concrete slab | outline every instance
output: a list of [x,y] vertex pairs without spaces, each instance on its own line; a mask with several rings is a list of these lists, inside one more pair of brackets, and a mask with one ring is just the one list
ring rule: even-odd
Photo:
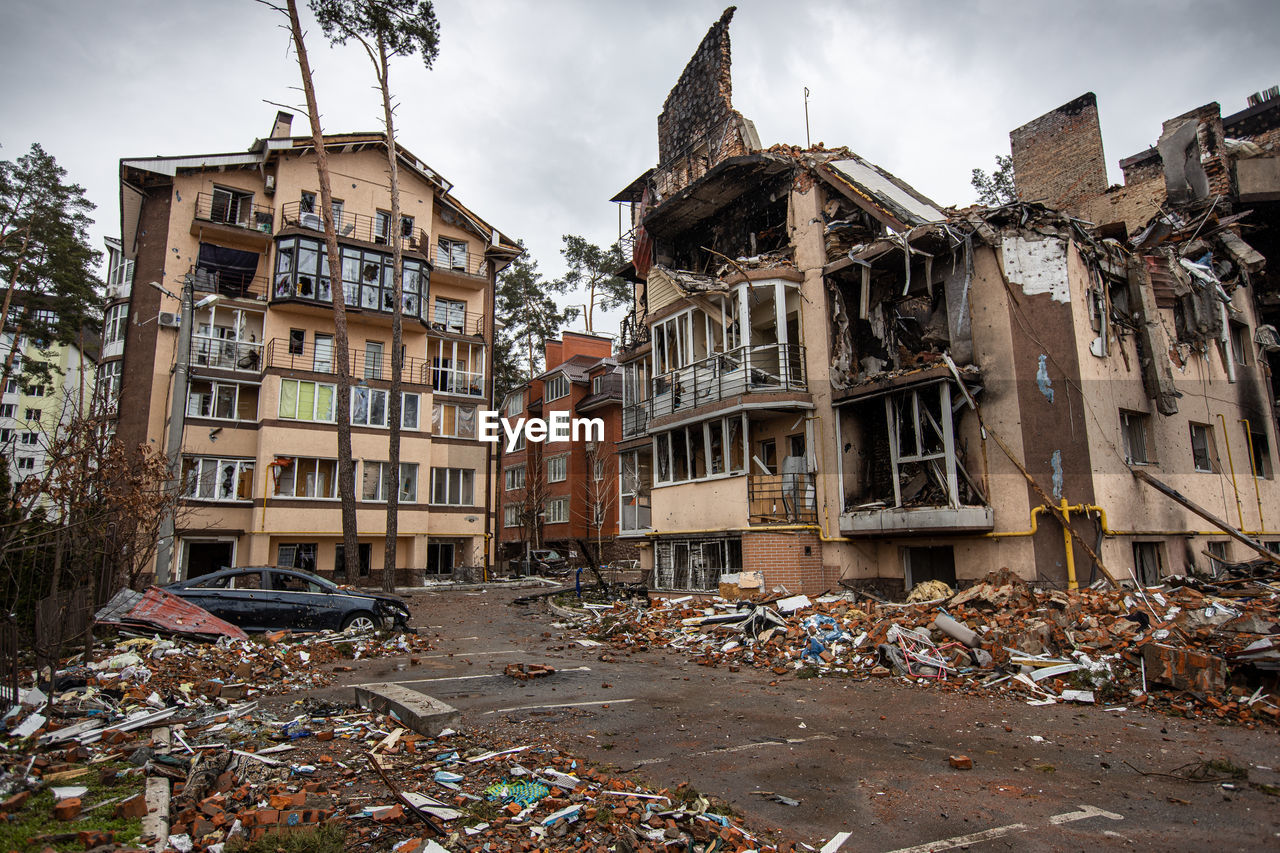
[[403,725],[424,736],[435,737],[446,728],[457,728],[460,724],[460,714],[457,709],[439,700],[418,691],[393,683],[363,684],[354,688],[356,702],[363,708],[382,713],[394,714]]

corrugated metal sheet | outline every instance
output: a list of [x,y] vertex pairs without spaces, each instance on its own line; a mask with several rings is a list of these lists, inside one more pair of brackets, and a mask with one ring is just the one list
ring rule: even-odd
[[946,215],[931,201],[900,180],[867,161],[859,158],[835,161],[826,165],[872,201],[909,226],[946,220]]
[[131,590],[122,590],[97,614],[96,619],[100,624],[112,624],[124,627],[139,627],[150,630],[155,629],[171,633],[219,636],[229,636],[236,639],[247,639],[248,635],[241,629],[223,620],[196,605],[157,587],[150,587],[143,595]]

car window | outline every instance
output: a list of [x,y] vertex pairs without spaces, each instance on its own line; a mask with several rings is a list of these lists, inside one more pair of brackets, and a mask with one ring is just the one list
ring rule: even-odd
[[320,593],[324,590],[319,584],[297,575],[286,573],[277,572],[272,574],[272,589],[277,590],[299,592]]
[[262,589],[262,585],[261,572],[252,572],[234,576],[232,589],[251,589],[253,590]]
[[204,581],[189,585],[194,588],[207,589],[224,589],[228,587],[230,576],[222,576],[208,579]]

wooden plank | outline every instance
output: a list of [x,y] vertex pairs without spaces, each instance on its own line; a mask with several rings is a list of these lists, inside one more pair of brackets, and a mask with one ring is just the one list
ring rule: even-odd
[[1144,470],[1136,468],[1130,468],[1134,477],[1150,486],[1220,529],[1225,533],[1258,553],[1276,565],[1280,565],[1280,556],[1270,551],[1261,543],[1249,537],[1209,511],[1183,495],[1175,489],[1154,477]]

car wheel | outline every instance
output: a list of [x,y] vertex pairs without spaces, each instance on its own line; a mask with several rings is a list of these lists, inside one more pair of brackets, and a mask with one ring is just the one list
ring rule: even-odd
[[367,632],[375,630],[377,626],[376,622],[372,614],[365,612],[356,612],[346,617],[342,624],[342,631]]

